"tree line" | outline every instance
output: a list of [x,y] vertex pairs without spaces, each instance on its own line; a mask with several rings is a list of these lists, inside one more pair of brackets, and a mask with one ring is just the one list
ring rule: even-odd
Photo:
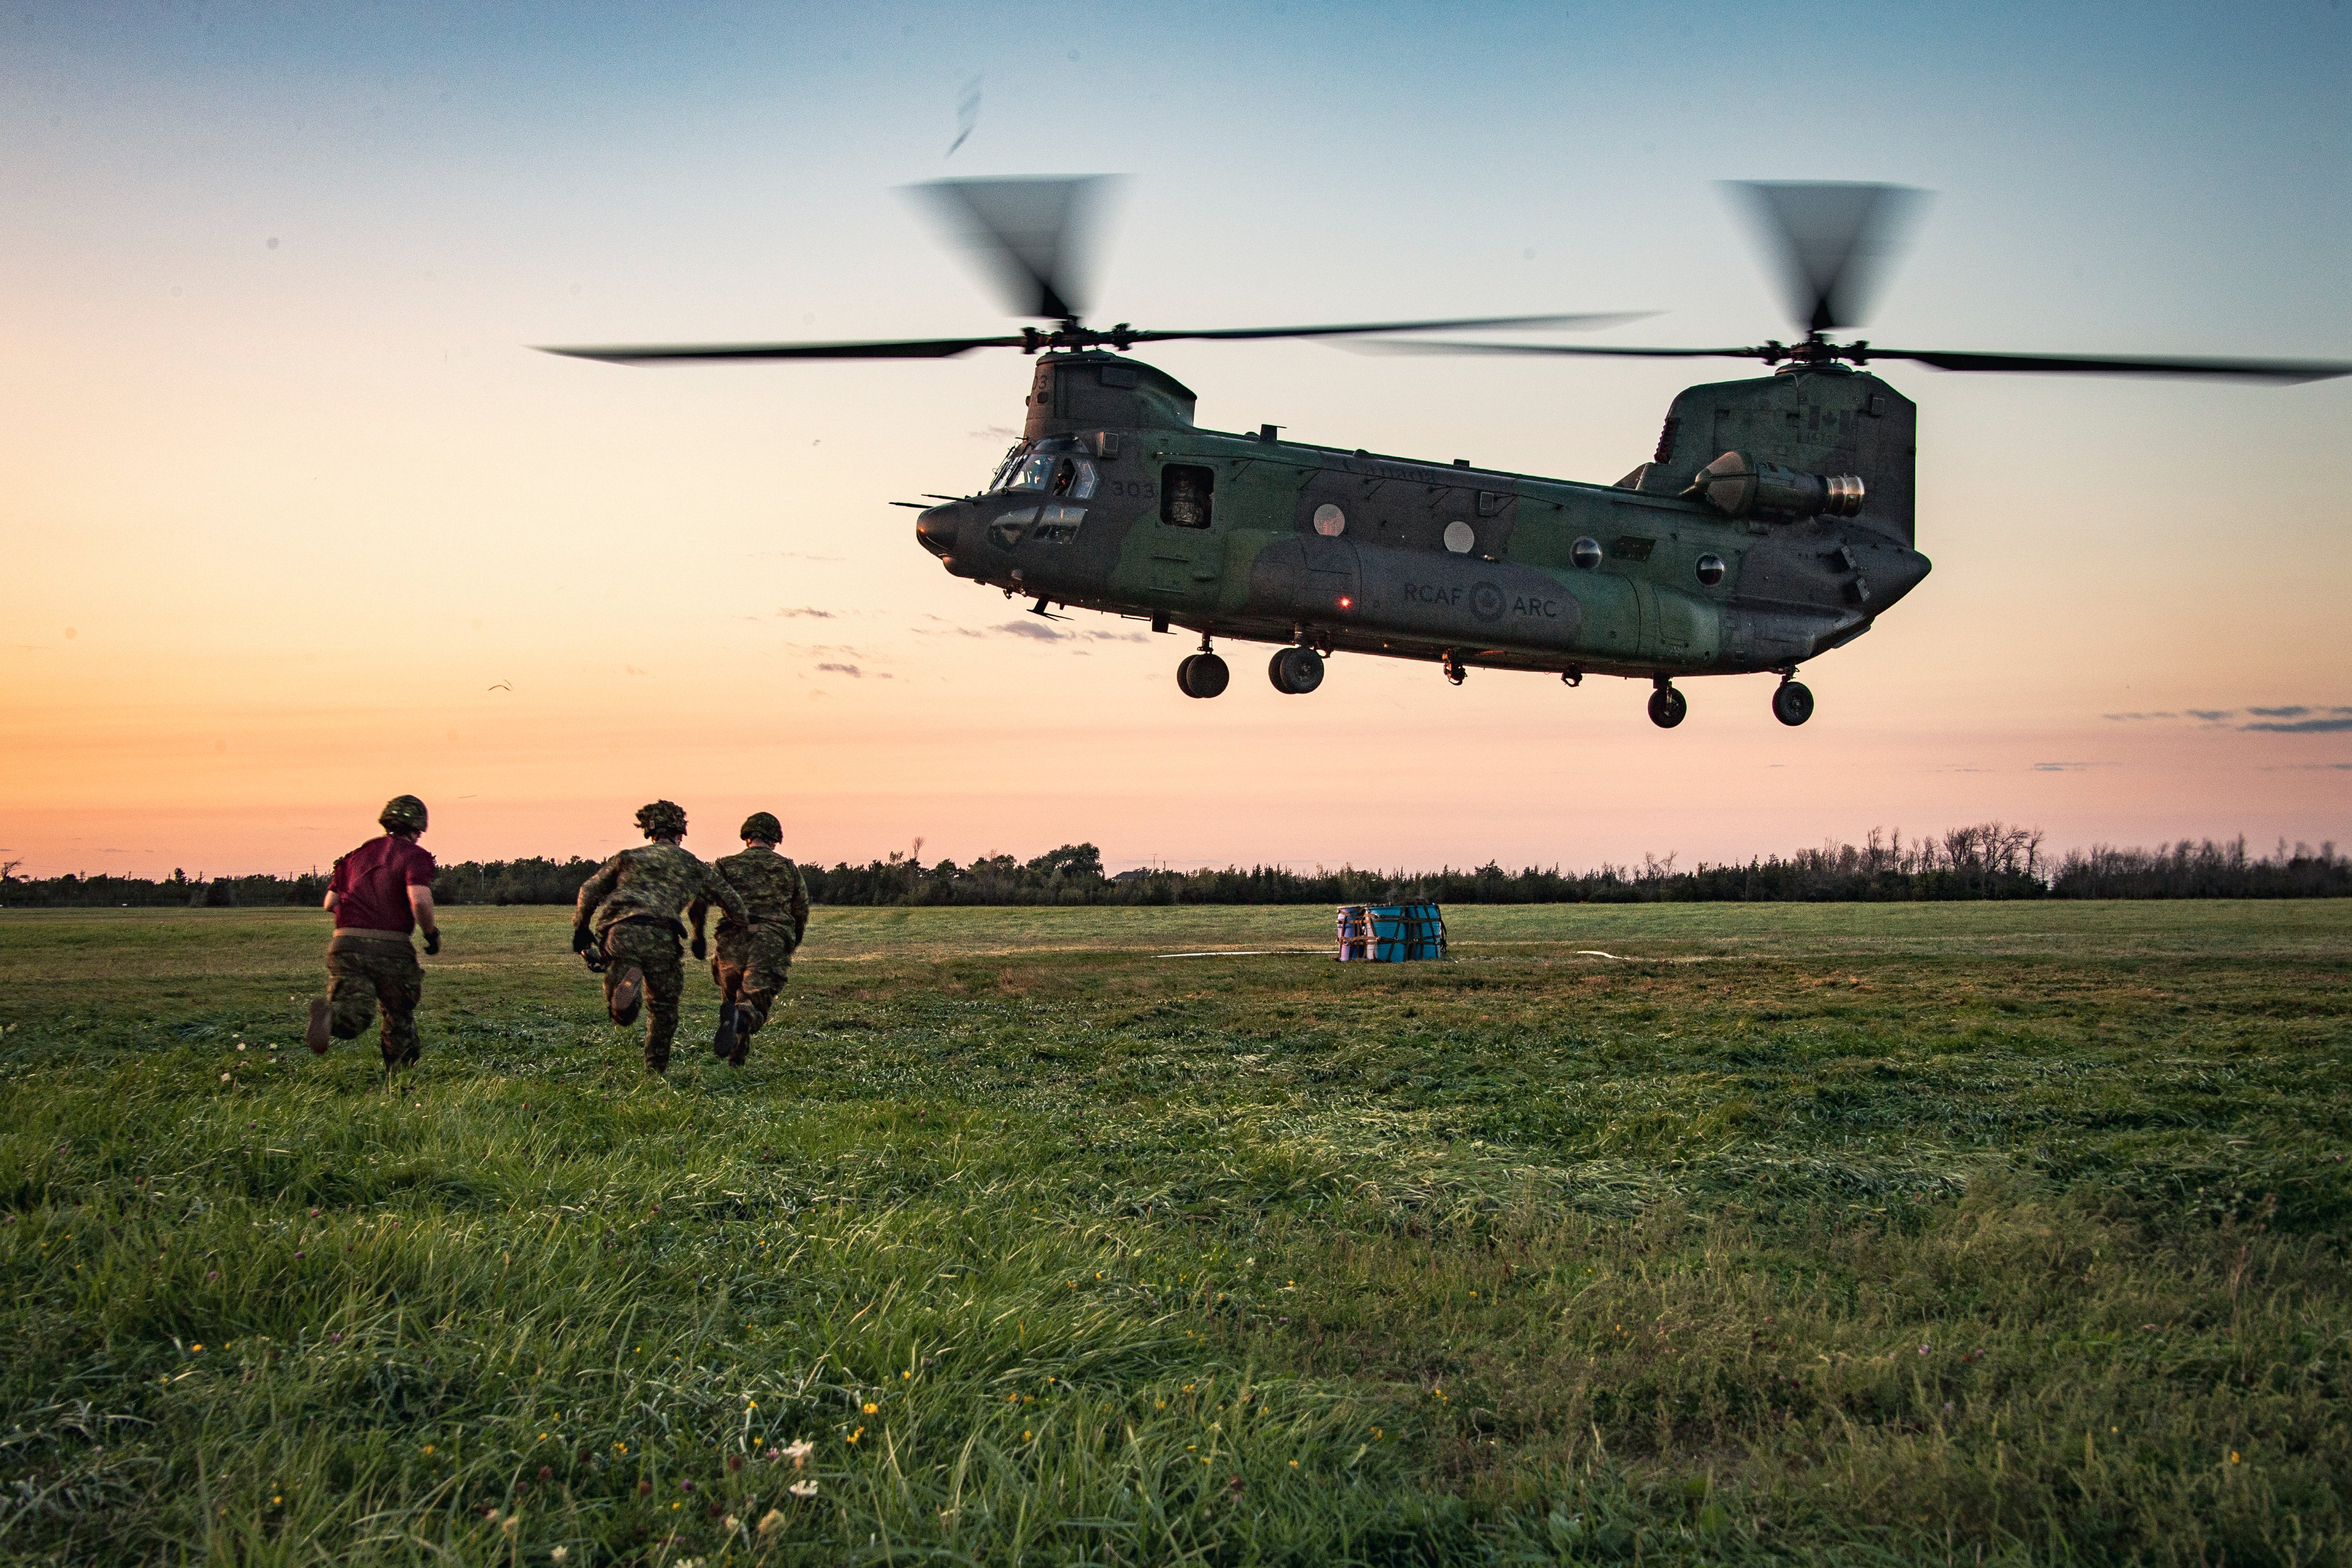
[[[1316,904],[1426,900],[1444,904],[1728,902],[1890,902],[2037,898],[2279,898],[2352,896],[2352,859],[2337,855],[2333,842],[2252,855],[2243,838],[2132,849],[2100,846],[2048,858],[2041,831],[1994,821],[1912,840],[1874,830],[1864,841],[1682,870],[1674,855],[1580,872],[1497,864],[1417,873],[1343,868],[1303,872],[1279,866],[1137,870],[1107,875],[1096,845],[1074,843],[1024,862],[1010,854],[923,863],[917,847],[862,864],[803,865],[813,903],[855,906],[1103,904]],[[24,878],[0,868],[0,907],[318,905],[327,889],[327,874],[171,877],[152,880],[104,875]],[[451,862],[439,868],[434,897],[445,905],[568,904],[598,862],[578,858]]]

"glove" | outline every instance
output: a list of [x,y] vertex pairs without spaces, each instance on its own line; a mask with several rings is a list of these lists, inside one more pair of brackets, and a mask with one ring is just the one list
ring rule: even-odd
[[707,959],[708,952],[707,940],[702,933],[696,933],[690,940],[690,951],[693,958],[699,960]]
[[437,956],[441,947],[441,936],[437,928],[425,934],[424,950],[426,956]]
[[585,955],[595,946],[595,940],[590,928],[585,925],[575,926],[572,943],[572,949],[575,953]]

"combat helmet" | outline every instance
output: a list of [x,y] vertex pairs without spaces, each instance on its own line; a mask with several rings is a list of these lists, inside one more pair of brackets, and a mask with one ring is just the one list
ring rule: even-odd
[[402,794],[387,801],[379,815],[379,824],[389,831],[425,831],[428,824],[428,815],[425,804],[415,795]]
[[758,811],[746,818],[739,832],[739,837],[748,841],[759,841],[773,845],[781,842],[782,833],[780,821],[773,814],[766,811]]
[[685,835],[687,829],[687,815],[681,807],[666,800],[658,800],[639,809],[635,815],[635,823],[648,839]]

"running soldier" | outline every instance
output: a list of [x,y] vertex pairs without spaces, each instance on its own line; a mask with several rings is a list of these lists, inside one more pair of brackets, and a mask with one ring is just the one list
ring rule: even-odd
[[[721,989],[722,1002],[713,1050],[719,1058],[740,1067],[747,1058],[750,1039],[764,1023],[788,977],[791,960],[805,932],[810,906],[804,882],[793,861],[775,852],[782,832],[776,816],[761,810],[746,819],[739,831],[746,848],[713,862],[727,882],[740,892],[750,912],[747,922],[722,911],[717,933],[717,956],[712,962],[712,976]],[[692,951],[698,959],[705,955],[704,927],[709,901],[698,898],[688,910],[694,931]]]
[[381,1009],[381,1048],[386,1070],[411,1065],[419,1059],[420,1044],[414,1016],[420,1000],[423,974],[409,935],[421,926],[426,956],[438,955],[441,938],[431,894],[436,862],[417,841],[429,823],[426,807],[418,798],[404,794],[388,801],[378,818],[386,833],[338,859],[322,906],[333,914],[335,927],[327,955],[330,993],[310,1000],[305,1043],[322,1055],[334,1039],[354,1039]]
[[618,853],[602,864],[578,892],[572,945],[592,970],[602,972],[609,1015],[616,1025],[626,1027],[635,1021],[641,999],[649,1005],[644,1059],[649,1071],[666,1073],[678,1019],[683,980],[681,911],[692,901],[714,902],[738,919],[748,916],[742,899],[723,877],[678,844],[687,829],[686,812],[674,803],[659,800],[640,809],[635,820],[651,844]]

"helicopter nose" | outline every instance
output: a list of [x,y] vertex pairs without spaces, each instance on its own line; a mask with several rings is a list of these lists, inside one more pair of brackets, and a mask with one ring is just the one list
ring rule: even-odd
[[964,502],[950,502],[927,509],[919,514],[916,524],[918,541],[929,552],[944,560],[950,559],[954,552],[962,523],[970,509]]

